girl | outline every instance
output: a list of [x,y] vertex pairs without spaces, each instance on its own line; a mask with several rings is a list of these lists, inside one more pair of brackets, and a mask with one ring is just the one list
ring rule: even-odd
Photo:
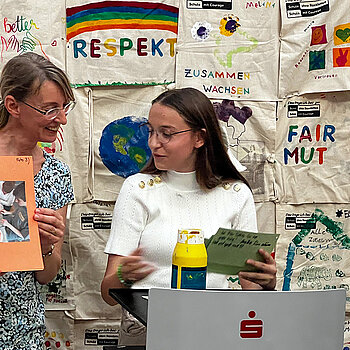
[[[108,294],[109,288],[130,288],[170,287],[171,279],[172,254],[177,241],[177,233],[179,228],[197,228],[202,230],[206,238],[211,237],[220,227],[248,231],[257,231],[255,207],[253,197],[248,184],[229,159],[220,128],[213,106],[208,98],[198,90],[191,88],[168,90],[152,101],[147,126],[149,134],[149,146],[152,152],[152,157],[143,171],[127,178],[123,184],[115,206],[111,232],[105,251],[108,255],[108,261],[104,278],[101,285],[102,298],[111,305],[117,304]],[[274,289],[276,282],[276,266],[273,258],[265,250],[259,250],[265,262],[260,262],[248,259],[247,263],[256,267],[260,272],[239,272],[239,278],[242,289]],[[228,282],[225,274],[207,273],[207,288],[228,288]]]

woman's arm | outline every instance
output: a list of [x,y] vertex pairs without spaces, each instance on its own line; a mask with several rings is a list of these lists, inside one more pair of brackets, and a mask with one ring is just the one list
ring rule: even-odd
[[12,231],[18,236],[22,239],[24,238],[21,232],[5,219],[2,219],[1,222],[4,227],[7,227]]
[[[63,243],[66,219],[67,205],[57,210],[45,208],[39,208],[35,210],[34,218],[38,223],[41,246],[42,252],[43,254],[44,270],[36,271],[35,274],[37,281],[41,284],[45,284],[54,279],[60,269],[61,263],[61,252]],[[50,254],[51,250],[53,254]]]
[[108,260],[107,265],[104,277],[101,284],[101,294],[104,301],[110,305],[116,305],[117,303],[113,298],[109,296],[109,289],[114,288],[127,288],[127,286],[121,282],[118,276],[118,268],[121,264],[121,273],[123,281],[128,281],[135,282],[141,280],[147,276],[155,270],[155,267],[147,261],[143,260],[141,247],[136,249],[128,256],[114,255],[108,254]]

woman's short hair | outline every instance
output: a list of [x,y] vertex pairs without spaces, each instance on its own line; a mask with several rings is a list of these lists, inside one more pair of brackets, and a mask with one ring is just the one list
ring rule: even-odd
[[0,109],[0,128],[4,127],[7,123],[9,118],[9,114],[4,105],[5,98],[9,95],[13,96],[16,100],[21,101],[25,100],[29,96],[34,95],[38,93],[42,85],[46,81],[52,81],[62,88],[65,97],[68,102],[74,100],[74,95],[68,79],[64,71],[59,68],[46,58],[33,52],[28,52],[12,58],[6,63],[2,71],[0,81],[0,92],[1,96]]
[[13,195],[14,193],[15,198],[23,200],[25,203],[26,201],[25,188],[25,184],[26,183],[22,182],[18,184],[14,190]]
[[2,187],[3,192],[5,193],[9,193],[15,188],[16,182],[14,181],[4,181]]
[[[226,181],[237,180],[241,180],[249,186],[244,177],[240,174],[232,163],[227,153],[227,148],[224,143],[221,130],[212,103],[206,95],[198,90],[193,88],[183,88],[181,89],[175,89],[164,92],[151,102],[153,104],[158,103],[173,109],[178,112],[187,124],[194,130],[200,131],[204,129],[203,136],[205,141],[204,145],[197,150],[195,166],[197,180],[202,189],[211,189]],[[143,173],[156,174],[162,173],[156,167],[152,156],[148,163],[142,171]]]

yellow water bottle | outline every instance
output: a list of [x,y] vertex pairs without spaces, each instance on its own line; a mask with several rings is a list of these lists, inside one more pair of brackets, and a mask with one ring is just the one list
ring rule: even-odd
[[171,288],[180,289],[206,289],[207,256],[206,248],[204,242],[204,236],[200,229],[183,229],[178,231],[178,239],[172,257],[172,267]]

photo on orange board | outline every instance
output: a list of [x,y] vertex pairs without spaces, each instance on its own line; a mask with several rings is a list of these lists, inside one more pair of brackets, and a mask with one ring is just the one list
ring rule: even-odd
[[33,166],[32,157],[0,156],[0,272],[19,271],[26,271],[39,270],[43,269],[43,263],[37,222],[33,219],[34,211],[36,207],[35,201]]

